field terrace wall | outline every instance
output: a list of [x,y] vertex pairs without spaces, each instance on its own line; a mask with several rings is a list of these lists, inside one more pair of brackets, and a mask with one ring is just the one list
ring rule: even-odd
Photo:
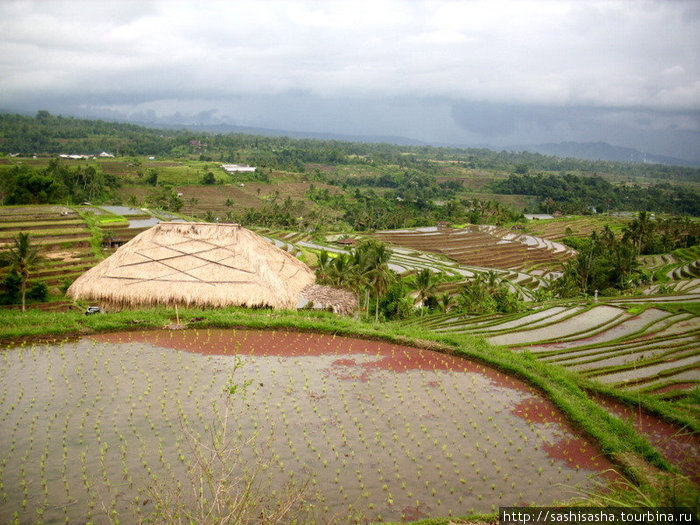
[[48,286],[51,293],[58,293],[61,286],[66,282],[74,279],[99,262],[90,245],[92,234],[86,223],[74,209],[65,206],[49,205],[3,207],[0,211],[0,251],[11,245],[13,238],[20,232],[28,232],[32,244],[39,247],[40,260],[30,274],[30,282],[42,281]]
[[374,235],[382,241],[416,249],[441,253],[463,264],[468,265],[506,269],[513,269],[529,267],[536,265],[546,265],[553,269],[558,267],[575,253],[561,244],[531,236],[512,232],[493,226],[470,226],[462,229],[446,228],[421,228],[410,230],[397,230],[379,231]]

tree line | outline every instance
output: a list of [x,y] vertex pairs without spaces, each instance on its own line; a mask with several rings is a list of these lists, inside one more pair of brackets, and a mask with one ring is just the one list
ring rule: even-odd
[[446,278],[428,269],[423,269],[406,278],[397,275],[389,267],[391,252],[385,244],[373,239],[367,239],[358,244],[356,248],[347,253],[331,254],[324,250],[319,253],[316,270],[317,282],[350,290],[357,295],[358,301],[368,318],[373,311],[374,320],[397,320],[427,313],[449,312],[481,314],[499,312],[516,312],[524,306],[517,293],[511,290],[504,281],[500,280],[495,272],[479,273],[467,282],[460,285],[455,293],[439,291],[439,285]]
[[567,238],[564,242],[577,250],[577,255],[566,263],[562,277],[551,284],[550,289],[558,297],[571,297],[581,295],[593,295],[597,291],[604,295],[613,295],[623,290],[641,285],[651,283],[651,272],[640,267],[638,256],[642,254],[667,253],[678,248],[687,248],[697,244],[700,236],[700,224],[689,219],[679,218],[655,220],[648,212],[640,212],[623,230],[622,235],[617,235],[607,226],[585,238]]
[[439,222],[482,224],[500,224],[521,220],[523,215],[495,201],[461,198],[457,198],[437,204],[432,199],[397,200],[393,193],[384,196],[373,189],[362,190],[358,188],[348,193],[332,192],[327,188],[318,188],[312,185],[306,195],[316,206],[311,206],[303,200],[295,200],[288,196],[282,200],[276,193],[261,207],[227,211],[225,221],[238,222],[245,225],[306,231],[341,230],[367,231],[416,227],[434,225]]
[[532,175],[526,174],[512,174],[506,179],[494,182],[492,186],[494,192],[506,194],[520,194],[538,196],[539,200],[536,211],[543,213],[558,211],[569,214],[616,211],[632,211],[643,210],[676,214],[700,215],[700,192],[691,188],[663,183],[643,187],[637,184],[623,184],[615,185],[598,176],[584,177],[568,174],[560,176],[541,174]]
[[[383,143],[314,139],[298,139],[280,136],[263,136],[244,133],[216,133],[167,128],[150,128],[132,124],[56,116],[42,110],[34,116],[11,114],[0,114],[0,147],[4,152],[29,155],[64,153],[96,154],[102,151],[109,151],[119,156],[154,155],[176,158],[199,156],[204,160],[253,164],[257,166],[292,171],[304,171],[309,164],[346,165],[368,164],[373,166],[392,165],[437,174],[449,166],[471,169],[489,169],[498,171],[515,172],[518,167],[547,172],[572,172],[590,175],[610,175],[700,182],[700,169],[656,164],[635,164],[562,158],[527,152],[497,151],[481,148],[436,147],[424,145],[398,145]],[[192,146],[193,142],[207,147]]]
[[0,171],[0,198],[2,203],[6,205],[31,204],[70,203],[91,202],[102,202],[113,196],[113,190],[119,187],[119,181],[115,176],[103,173],[98,167],[93,166],[69,168],[56,159],[52,159],[46,168],[37,170],[24,165],[16,165],[8,170]]

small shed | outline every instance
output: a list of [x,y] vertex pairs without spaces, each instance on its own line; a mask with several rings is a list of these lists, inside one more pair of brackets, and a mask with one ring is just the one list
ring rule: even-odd
[[340,239],[336,241],[336,244],[343,246],[353,246],[357,244],[357,240],[353,238],[349,237],[345,237]]

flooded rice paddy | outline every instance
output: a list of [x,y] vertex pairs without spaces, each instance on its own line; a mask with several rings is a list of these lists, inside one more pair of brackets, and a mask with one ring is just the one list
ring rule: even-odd
[[225,421],[237,472],[256,475],[256,482],[267,495],[283,494],[285,490],[303,490],[316,518],[351,517],[359,521],[415,519],[432,516],[491,511],[497,507],[530,503],[545,504],[574,497],[578,488],[587,487],[611,466],[589,442],[574,434],[554,407],[526,385],[494,370],[451,356],[380,342],[297,332],[240,330],[156,331],[99,335],[61,344],[23,346],[0,353],[0,522],[43,523],[109,522],[109,515],[128,523],[144,519],[154,512],[153,491],[187,483],[187,469],[193,467],[192,440],[205,443]]

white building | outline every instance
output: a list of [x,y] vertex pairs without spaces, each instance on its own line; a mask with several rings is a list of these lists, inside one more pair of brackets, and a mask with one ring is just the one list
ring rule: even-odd
[[246,166],[248,165],[226,164],[221,164],[221,168],[225,170],[227,173],[232,174],[238,172],[255,172],[257,167]]
[[76,160],[88,159],[89,158],[87,155],[69,154],[60,154],[59,156],[60,158]]

